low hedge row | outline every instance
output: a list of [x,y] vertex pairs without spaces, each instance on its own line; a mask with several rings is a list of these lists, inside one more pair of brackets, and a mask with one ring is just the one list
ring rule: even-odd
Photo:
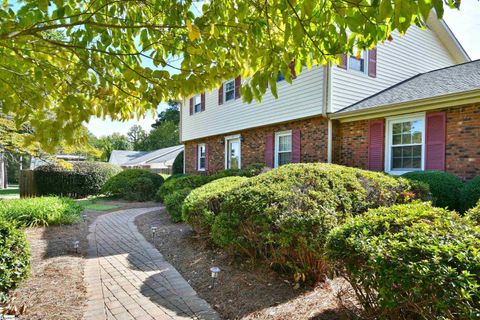
[[63,167],[59,165],[46,165],[36,168],[33,172],[38,195],[49,195],[66,196],[76,198],[82,198],[91,195],[96,195],[100,193],[102,187],[108,179],[122,171],[120,167],[107,163],[86,161],[79,161],[75,162],[70,162],[71,167]]
[[102,187],[102,192],[108,195],[122,198],[133,201],[147,201],[153,199],[156,191],[161,187],[164,181],[162,176],[143,169],[127,169],[110,178]]
[[329,234],[326,244],[326,254],[329,260],[352,286],[366,313],[367,318],[398,319],[400,314],[402,319],[478,319],[480,315],[480,228],[467,219],[462,218],[456,213],[440,208],[435,208],[426,202],[375,209],[364,215],[350,219]]

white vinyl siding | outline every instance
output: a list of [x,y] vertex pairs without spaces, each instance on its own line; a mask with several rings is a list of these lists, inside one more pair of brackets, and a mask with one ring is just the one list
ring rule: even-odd
[[188,106],[188,101],[184,101],[182,115],[182,141],[186,141],[214,135],[223,134],[266,125],[318,115],[322,114],[323,94],[323,67],[315,67],[310,70],[305,70],[290,84],[285,81],[277,82],[278,99],[275,99],[268,89],[261,103],[253,102],[249,104],[243,102],[241,98],[218,105],[218,89],[206,93],[205,101],[206,105],[205,110],[194,117],[189,117]]
[[456,63],[456,62],[433,31],[429,30],[423,30],[417,27],[411,27],[407,33],[402,37],[397,33],[393,33],[393,41],[378,45],[377,50],[377,70],[375,78],[367,76],[359,72],[348,71],[335,66],[332,67],[331,107],[331,113],[339,110],[404,80],[420,73],[448,66]]

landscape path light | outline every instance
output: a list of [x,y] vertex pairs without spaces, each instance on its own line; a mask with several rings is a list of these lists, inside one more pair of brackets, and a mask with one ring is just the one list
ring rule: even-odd
[[215,285],[215,281],[218,277],[221,270],[219,267],[214,267],[210,268],[212,280],[212,289],[213,289]]
[[78,240],[74,240],[73,242],[73,246],[75,250],[76,254],[77,252],[78,254],[79,242]]
[[157,227],[156,226],[152,226],[151,229],[152,240],[155,240],[155,236],[157,229]]

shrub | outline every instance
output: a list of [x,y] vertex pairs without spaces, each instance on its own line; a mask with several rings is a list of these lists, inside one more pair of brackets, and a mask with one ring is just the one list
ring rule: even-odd
[[327,239],[326,250],[327,257],[336,265],[342,276],[346,278],[353,287],[359,301],[363,306],[369,318],[398,319],[400,314],[402,319],[477,319],[480,314],[480,228],[455,213],[445,209],[432,207],[429,203],[416,203],[404,205],[397,205],[390,208],[380,208],[371,210],[368,214],[351,219],[331,232]]
[[17,225],[29,227],[34,226],[44,226],[56,224],[70,224],[76,222],[80,217],[82,207],[73,200],[69,198],[47,197],[34,198],[16,199],[0,201],[0,218],[17,223]]
[[72,168],[66,168],[59,165],[46,165],[38,167],[34,171],[35,184],[39,195],[50,195],[67,196],[75,198],[80,198],[92,195],[96,195],[100,193],[102,187],[107,180],[123,170],[119,167],[108,163],[84,161],[78,161],[76,162],[71,162]]
[[172,175],[179,174],[183,174],[184,170],[184,151],[181,151],[176,157],[173,163],[172,168]]
[[182,222],[182,206],[185,199],[188,196],[192,189],[188,188],[184,188],[167,195],[164,200],[165,206],[173,222]]
[[480,201],[479,201],[476,206],[472,208],[466,212],[466,217],[472,221],[480,225]]
[[480,176],[465,183],[460,193],[460,204],[459,209],[463,212],[467,211],[468,209],[472,208],[476,205],[480,198]]
[[249,165],[244,169],[243,170],[244,174],[243,175],[248,177],[252,177],[268,171],[271,170],[263,163],[254,163]]
[[[143,169],[127,169],[114,176],[107,181],[101,190],[106,194],[127,199],[145,199],[140,201],[150,200],[154,198],[155,192],[163,183],[163,178],[159,175]],[[144,195],[139,195],[139,192],[144,192]],[[145,181],[149,179],[151,183]],[[136,189],[132,191],[132,187]]]
[[193,189],[203,185],[211,181],[211,178],[207,176],[187,175],[182,175],[174,177],[173,176],[166,180],[164,184],[160,188],[157,193],[155,197],[156,200],[162,202],[165,200],[166,196],[175,192],[182,189],[187,188]]
[[13,223],[0,219],[0,300],[4,300],[9,290],[15,289],[21,281],[28,276],[30,265],[30,258],[28,242],[23,231],[16,228]]
[[245,177],[226,177],[211,182],[193,190],[184,201],[182,209],[182,219],[192,225],[197,232],[207,234],[209,233],[213,224],[215,217],[220,211],[220,207],[224,197],[227,193],[236,188],[242,183],[249,179]]
[[[292,270],[311,279],[321,279],[326,268],[323,257],[323,247],[326,236],[330,230],[347,217],[362,213],[368,209],[380,206],[389,206],[397,202],[407,201],[403,195],[409,190],[408,181],[404,179],[397,179],[384,174],[336,165],[318,164],[290,164],[249,179],[243,183],[241,188],[237,188],[228,193],[221,207],[223,221],[238,221],[238,225],[230,222],[226,224],[215,221],[215,232],[212,231],[212,241],[230,247],[237,252],[245,252],[253,256],[265,258],[273,265]],[[230,243],[224,239],[231,239]]]
[[244,175],[244,171],[240,169],[226,169],[224,170],[218,171],[218,172],[214,174],[209,176],[210,181],[232,176],[240,176]]
[[459,178],[451,174],[440,171],[418,171],[414,172],[410,172],[401,176],[403,177],[412,180],[420,181],[428,184],[432,197],[433,203],[435,206],[448,208],[452,210],[460,208],[459,207],[458,199],[460,195],[460,191],[463,185]]

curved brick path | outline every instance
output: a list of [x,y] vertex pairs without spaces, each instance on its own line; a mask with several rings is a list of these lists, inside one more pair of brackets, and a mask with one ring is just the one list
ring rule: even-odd
[[161,208],[136,208],[114,212],[100,216],[90,225],[88,238],[89,244],[88,258],[85,269],[85,276],[88,302],[85,319],[190,319],[220,319],[213,309],[203,300],[196,293],[184,279],[138,231],[134,223],[135,217],[148,212],[157,210]]

